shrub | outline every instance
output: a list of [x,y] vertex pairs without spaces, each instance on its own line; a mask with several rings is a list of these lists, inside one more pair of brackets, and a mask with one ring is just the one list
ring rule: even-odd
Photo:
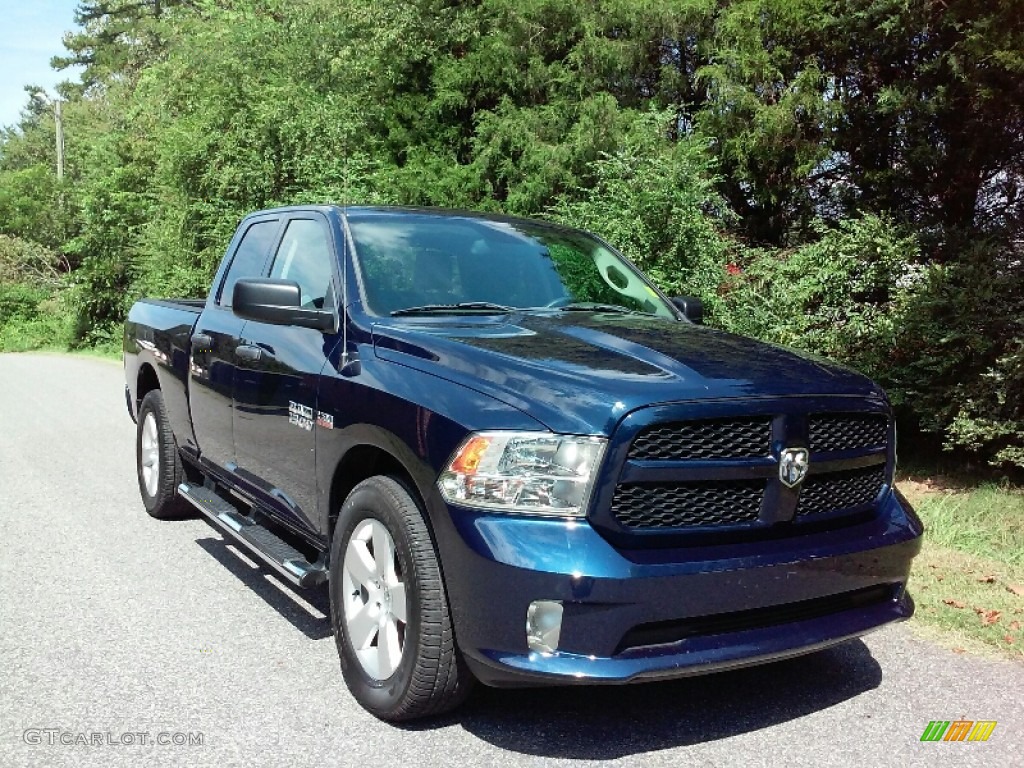
[[895,359],[893,374],[927,430],[943,432],[945,450],[963,449],[995,466],[1024,468],[1024,271],[1013,251],[982,242],[966,253],[958,264],[933,269],[926,287],[917,293],[905,312],[904,357]]
[[55,253],[41,244],[15,236],[0,234],[0,284],[11,284],[18,283],[45,286],[53,288],[60,284],[67,264]]
[[715,191],[714,165],[706,148],[696,137],[673,142],[665,139],[670,120],[664,113],[654,112],[640,117],[627,135],[621,149],[594,162],[595,184],[562,196],[551,211],[554,217],[569,225],[592,231],[609,241],[648,274],[669,295],[695,295],[703,299],[710,319],[719,313],[718,287],[724,277],[728,244],[716,225],[725,216],[723,203]]
[[4,325],[13,320],[19,319],[24,320],[35,316],[38,306],[47,296],[47,292],[40,288],[23,284],[8,284],[0,283],[0,325]]
[[67,300],[66,292],[53,294],[42,288],[20,284],[0,284],[0,351],[26,351],[35,349],[56,347],[67,349],[71,342],[74,323],[74,312]]
[[858,368],[885,386],[907,436],[923,433],[939,435],[946,450],[961,449],[991,463],[1024,467],[1024,302],[1024,276],[1014,254],[989,243],[977,243],[952,264],[924,263],[916,242],[886,218],[869,215],[830,227],[818,223],[819,240],[787,252],[748,250],[738,258],[743,269],[724,284],[719,322],[730,330],[820,354]]
[[777,343],[812,351],[852,365],[876,377],[883,377],[895,348],[901,297],[919,281],[918,272],[905,265],[916,260],[918,249],[913,238],[905,236],[887,219],[869,215],[859,219],[843,221],[836,229],[817,223],[818,240],[795,249],[777,252],[747,250],[740,255],[738,272],[723,285],[721,322],[727,329]]

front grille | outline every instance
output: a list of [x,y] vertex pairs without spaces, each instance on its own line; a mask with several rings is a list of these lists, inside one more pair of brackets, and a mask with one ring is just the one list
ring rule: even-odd
[[894,598],[893,585],[883,584],[845,593],[791,603],[685,619],[650,623],[637,626],[627,632],[616,650],[616,654],[632,649],[675,643],[691,638],[764,628],[799,621],[812,620],[844,611],[877,605]]
[[758,457],[769,454],[771,434],[771,422],[769,417],[736,418],[686,422],[676,422],[653,425],[642,430],[633,441],[628,458],[639,460],[675,460]]
[[865,506],[874,502],[881,492],[885,479],[884,464],[860,469],[842,471],[808,477],[800,490],[796,514],[798,518]]
[[[760,412],[717,412],[716,417],[697,420],[676,419],[642,426],[632,435],[618,484],[596,516],[609,524],[608,533],[630,544],[630,536],[644,536],[645,544],[666,546],[712,540],[720,542],[805,534],[824,527],[846,525],[862,519],[876,503],[885,485],[885,455],[891,427],[888,414],[871,411],[801,412],[787,401],[784,409],[775,410],[772,403],[757,403]],[[811,451],[810,474],[793,494],[781,487],[777,450],[805,446]],[[824,459],[831,464],[827,472],[817,473]],[[867,461],[879,462],[868,467],[857,467]]]
[[620,525],[633,529],[682,528],[733,525],[752,522],[758,518],[765,485],[765,480],[746,481],[639,484],[624,484],[617,487],[612,504],[612,514]]
[[816,414],[809,417],[808,424],[809,447],[812,452],[827,452],[882,447],[886,446],[889,426],[888,418],[883,414]]

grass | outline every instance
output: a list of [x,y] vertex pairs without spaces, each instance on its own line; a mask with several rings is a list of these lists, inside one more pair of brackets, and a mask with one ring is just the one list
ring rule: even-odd
[[[52,352],[81,354],[109,359],[119,358],[121,353],[120,329],[115,326],[96,330],[82,341],[76,333],[75,315],[69,306],[65,294],[58,293],[48,295],[37,293],[25,299],[27,289],[23,286],[5,286],[0,283],[0,352]],[[25,303],[34,297],[38,304]]]
[[89,348],[86,348],[72,351],[71,354],[79,355],[87,357],[94,357],[114,361],[121,361],[123,352],[121,346],[111,346],[106,345]]
[[922,633],[933,637],[959,651],[992,652],[1024,661],[1024,491],[989,483],[974,486],[940,477],[926,480],[912,476],[897,483],[913,504],[927,527],[922,554],[915,561],[909,587],[918,605],[913,625]]
[[93,348],[69,349],[65,347],[51,346],[46,346],[29,350],[25,350],[25,353],[40,354],[49,354],[70,355],[78,357],[84,357],[119,363],[122,361],[122,351],[120,348],[100,347]]
[[122,356],[122,350],[120,345],[103,344],[92,347],[86,347],[75,349],[70,348],[67,344],[61,344],[45,341],[34,343],[0,344],[0,353],[42,353],[69,354],[77,356],[90,357],[113,361],[120,361]]
[[15,317],[0,325],[0,352],[23,352],[46,348],[67,350],[68,345],[65,339],[70,339],[70,331],[67,320],[57,315],[42,314],[31,318]]
[[76,356],[96,358],[112,361],[120,361],[122,357],[122,350],[120,346],[105,345],[75,349],[71,349],[66,345],[45,343],[37,345],[22,345],[5,348],[0,345],[0,353],[35,353],[68,354]]

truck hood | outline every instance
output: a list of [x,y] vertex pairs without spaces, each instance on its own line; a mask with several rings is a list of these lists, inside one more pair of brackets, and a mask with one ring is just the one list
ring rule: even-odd
[[869,379],[853,370],[811,355],[686,322],[636,315],[573,312],[516,314],[505,317],[434,317],[387,319],[373,325],[374,352],[379,358],[415,368],[489,395],[525,412],[555,432],[608,435],[626,413],[643,406],[683,401],[732,398],[841,395],[884,400],[882,390]]

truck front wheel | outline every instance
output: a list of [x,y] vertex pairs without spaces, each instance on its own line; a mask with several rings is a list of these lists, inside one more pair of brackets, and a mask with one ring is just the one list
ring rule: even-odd
[[358,484],[346,499],[339,514],[331,549],[330,589],[331,619],[344,678],[351,693],[364,708],[381,719],[393,721],[409,720],[448,711],[463,701],[473,681],[456,647],[443,581],[435,550],[418,504],[399,480],[377,475]]
[[169,424],[161,391],[153,390],[145,395],[139,409],[137,431],[137,472],[140,491],[147,512],[156,519],[173,519],[190,515],[189,507],[177,494],[177,487],[184,477],[176,444]]

